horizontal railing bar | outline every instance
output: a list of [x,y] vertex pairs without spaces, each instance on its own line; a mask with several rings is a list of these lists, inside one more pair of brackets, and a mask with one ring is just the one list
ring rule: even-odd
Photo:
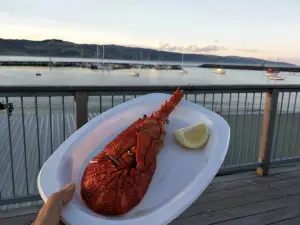
[[[220,89],[210,90],[200,90],[196,89],[192,90],[187,90],[183,89],[186,94],[216,94],[239,93],[259,93],[264,92],[266,91],[258,90],[246,90],[246,91],[243,89],[238,90],[232,89],[224,90]],[[102,96],[111,95],[129,95],[132,93],[139,95],[140,94],[145,94],[155,92],[172,92],[177,88],[174,88],[174,89],[166,91],[154,91],[148,90],[132,91],[124,91],[120,90],[116,91],[90,91],[88,92],[88,96],[95,96],[104,95]]]
[[[122,91],[172,91],[179,86],[177,85],[168,85],[164,86],[0,86],[0,92],[45,92],[54,91],[56,92],[63,91],[61,92],[70,91]],[[300,90],[300,84],[280,84],[276,85],[260,84],[259,85],[255,84],[228,85],[214,85],[208,84],[206,85],[184,85],[179,87],[186,91],[203,90],[219,90],[226,91],[224,90],[236,91],[240,90],[247,91],[252,91],[250,92],[257,91],[262,92],[267,91],[271,89],[277,89],[291,91]]]
[[290,163],[295,162],[300,162],[300,156],[295,156],[297,157],[293,157],[281,159],[276,160],[276,159],[270,162],[272,163],[269,164],[274,165],[286,164]]
[[39,203],[28,206],[25,206],[9,208],[2,210],[0,210],[0,222],[2,218],[3,219],[15,217],[24,216],[28,215],[33,214],[37,215],[38,214],[40,210],[43,205],[43,204],[39,202]]
[[18,197],[6,199],[0,199],[0,206],[14,204],[25,202],[29,202],[34,201],[42,200],[40,195],[28,195],[30,196]]
[[22,92],[8,92],[10,91],[2,92],[0,90],[0,97],[31,97],[35,96],[44,97],[49,97],[49,96],[53,97],[57,97],[66,96],[66,97],[70,96],[74,96],[74,93],[76,92],[62,92],[64,91],[59,92],[55,91],[57,92],[46,91],[48,92],[33,91],[29,92],[26,91]]
[[[239,166],[238,165],[229,167],[221,168],[220,169],[217,174],[217,176],[221,176],[233,174],[239,172],[255,171],[256,169],[256,168],[261,164],[257,162],[257,163],[248,164]],[[270,163],[271,167],[277,166],[278,165],[282,165],[295,162],[299,162],[300,161],[300,157],[296,157],[292,158],[282,159],[271,161]]]
[[257,163],[253,163],[244,165],[237,165],[229,167],[221,168],[220,169],[217,174],[217,176],[220,176],[233,174],[239,172],[255,171],[256,169],[260,164],[261,163],[255,162]]

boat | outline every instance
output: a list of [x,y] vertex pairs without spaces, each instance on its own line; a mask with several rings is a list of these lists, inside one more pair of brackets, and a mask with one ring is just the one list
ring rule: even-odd
[[223,75],[227,72],[223,69],[219,68],[218,69],[214,69],[213,71],[214,73]]
[[114,68],[111,66],[106,66],[102,64],[98,63],[96,64],[91,65],[90,69],[91,67],[91,69],[104,70],[111,70]]
[[183,74],[187,74],[187,69],[186,71],[183,67],[179,72]]
[[276,76],[269,76],[268,78],[271,80],[285,80],[285,78],[284,77]]
[[153,69],[158,70],[168,70],[169,68],[169,66],[167,65],[155,65],[153,68]]
[[97,69],[102,70],[111,70],[114,68],[111,66],[106,66],[103,64],[99,64],[95,66],[97,66]]
[[[106,70],[112,70],[113,68],[112,66],[108,65],[104,65],[104,45],[102,46],[103,48],[102,63],[100,64],[101,63],[97,63],[91,66],[91,69]],[[97,60],[98,58],[98,44],[97,46]]]
[[138,76],[141,75],[137,72],[132,71],[128,73],[131,75],[134,76]]
[[184,69],[183,66],[184,54],[182,54],[182,59],[181,64],[180,68],[181,66],[180,71],[180,72],[183,76],[183,74],[187,74],[187,70]]
[[91,68],[92,66],[92,64],[90,63],[83,63],[82,66],[84,68]]
[[280,73],[279,72],[272,70],[274,69],[268,68],[265,74],[263,75],[268,76],[276,76]]

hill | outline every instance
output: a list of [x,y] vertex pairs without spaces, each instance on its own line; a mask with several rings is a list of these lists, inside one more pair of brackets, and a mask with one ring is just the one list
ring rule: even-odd
[[[97,46],[94,44],[78,44],[61,40],[53,39],[49,40],[37,41],[26,40],[4,39],[0,39],[0,55],[27,56],[65,57],[74,57],[95,58],[97,54]],[[115,45],[105,45],[105,58],[129,60],[147,60],[180,61],[182,57],[181,53],[162,51],[144,48],[130,47]],[[267,61],[255,58],[232,56],[222,56],[199,54],[184,54],[184,61],[193,62],[225,63],[252,64],[262,64],[267,62]],[[98,46],[99,51],[98,56],[102,59],[102,46]],[[288,66],[293,66],[295,65],[283,62],[280,62],[281,65]],[[278,64],[278,62],[268,62],[268,64]]]

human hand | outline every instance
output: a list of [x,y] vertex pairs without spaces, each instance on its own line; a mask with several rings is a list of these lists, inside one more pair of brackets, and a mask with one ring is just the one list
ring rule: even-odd
[[75,190],[75,184],[72,183],[67,185],[59,191],[51,195],[41,209],[33,225],[59,225],[60,217],[63,206],[64,206],[70,202],[74,194]]

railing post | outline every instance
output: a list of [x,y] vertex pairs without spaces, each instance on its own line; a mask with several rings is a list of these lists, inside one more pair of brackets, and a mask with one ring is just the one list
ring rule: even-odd
[[84,125],[88,120],[88,96],[87,92],[81,91],[77,91],[75,94],[74,105],[75,123],[76,129],[78,129]]
[[258,176],[267,176],[269,171],[270,160],[271,154],[272,143],[274,132],[275,123],[276,115],[278,100],[278,90],[276,89],[271,89],[270,91],[266,93],[265,105],[264,110],[264,117],[262,125],[262,132],[260,142],[259,158],[260,166],[257,168],[257,172]]

